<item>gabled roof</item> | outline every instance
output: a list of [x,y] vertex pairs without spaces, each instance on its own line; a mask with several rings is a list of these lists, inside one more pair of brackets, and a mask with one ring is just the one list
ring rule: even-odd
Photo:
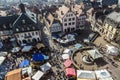
[[63,7],[59,7],[58,11],[56,11],[57,13],[60,18],[63,18],[65,15],[69,10],[69,8],[63,5],[61,6]]
[[[12,26],[11,28],[10,25],[11,23],[11,27],[14,22],[18,17],[18,15],[13,15],[11,16],[3,16],[5,17],[1,16],[0,19],[0,30],[12,30]],[[6,28],[3,27],[6,26]]]
[[79,17],[83,12],[82,8],[81,10],[82,6],[80,5],[75,4],[77,5],[72,5],[71,8],[73,12],[74,12],[77,17]]
[[[31,18],[30,14],[25,13],[21,13],[21,14],[16,20],[13,24],[13,30],[15,33],[24,32],[36,30],[38,29],[36,20],[34,19],[37,17],[33,16]],[[16,31],[16,27],[17,29],[18,27],[19,31]],[[29,27],[29,30],[27,30],[27,27]],[[22,30],[21,29],[22,28],[24,28],[24,31]],[[34,29],[31,27],[33,27],[34,24]],[[31,25],[33,26],[29,26],[30,25]]]

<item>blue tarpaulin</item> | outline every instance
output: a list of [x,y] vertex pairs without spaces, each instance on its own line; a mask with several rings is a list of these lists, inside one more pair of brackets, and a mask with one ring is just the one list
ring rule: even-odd
[[36,53],[33,55],[33,61],[40,61],[44,60],[44,56],[42,54]]
[[19,67],[22,67],[20,68],[25,67],[29,66],[29,60],[25,59],[26,60],[22,60],[22,61],[19,65]]

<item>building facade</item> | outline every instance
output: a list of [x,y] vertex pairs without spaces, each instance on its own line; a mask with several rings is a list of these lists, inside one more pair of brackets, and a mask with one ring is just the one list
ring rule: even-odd
[[120,24],[119,26],[120,20],[120,13],[114,12],[113,12],[107,16],[104,22],[103,28],[104,26],[104,32],[106,39],[113,41],[117,43],[120,43]]
[[76,16],[71,10],[71,9],[63,5],[62,7],[58,7],[60,8],[56,11],[58,15],[58,18],[62,24],[62,31],[65,32],[69,32],[77,30],[76,29]]
[[13,24],[13,31],[16,38],[19,44],[30,43],[38,42],[41,41],[41,36],[39,35],[41,35],[40,31],[38,27],[39,27],[36,20],[36,17],[33,13],[32,15],[27,13],[25,10],[24,4],[20,4],[21,12],[20,16],[19,16]]

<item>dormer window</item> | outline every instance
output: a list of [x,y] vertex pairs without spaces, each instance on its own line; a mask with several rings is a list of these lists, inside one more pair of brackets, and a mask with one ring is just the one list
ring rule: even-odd
[[27,30],[30,30],[29,26],[28,28],[27,26]]
[[22,28],[22,31],[24,31],[24,28]]
[[17,27],[16,29],[17,33],[19,30]]
[[4,29],[6,29],[6,25],[3,25]]
[[25,20],[23,18],[22,23],[25,24]]
[[12,28],[11,22],[9,25],[10,25],[10,28]]
[[33,27],[33,31],[35,29],[34,25]]

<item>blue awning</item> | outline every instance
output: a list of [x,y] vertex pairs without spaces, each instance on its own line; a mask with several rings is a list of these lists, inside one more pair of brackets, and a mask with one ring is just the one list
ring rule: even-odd
[[25,67],[29,66],[29,60],[25,59],[26,60],[22,60],[22,61],[19,65],[19,67],[22,67],[20,68]]
[[44,56],[42,54],[36,53],[33,55],[33,61],[40,61],[44,60]]

